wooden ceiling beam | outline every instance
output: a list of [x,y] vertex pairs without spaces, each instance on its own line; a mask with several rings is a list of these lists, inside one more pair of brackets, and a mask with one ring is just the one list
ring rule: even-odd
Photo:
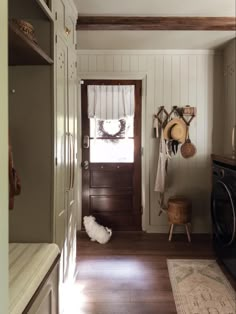
[[125,17],[117,16],[79,16],[77,22],[77,30],[180,30],[213,31],[236,31],[236,17],[168,17],[133,17],[129,16]]

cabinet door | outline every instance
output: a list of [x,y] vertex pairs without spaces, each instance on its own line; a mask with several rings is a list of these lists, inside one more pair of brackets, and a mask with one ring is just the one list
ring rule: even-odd
[[66,6],[64,1],[62,0],[54,0],[53,3],[53,10],[55,17],[55,29],[56,33],[61,35],[62,36],[66,37],[65,28],[66,30]]
[[67,229],[66,222],[66,210],[67,206],[66,201],[66,189],[68,185],[66,178],[67,169],[66,158],[67,151],[66,150],[67,141],[66,128],[67,95],[67,47],[58,35],[58,41],[56,47],[56,60],[55,99],[55,128],[56,138],[55,143],[56,157],[55,180],[55,240],[61,249],[62,257],[63,262],[63,255],[67,253],[64,250],[64,244],[66,236]]
[[67,7],[69,8],[66,8],[66,19],[65,23],[66,25],[65,29],[67,38],[68,45],[71,47],[75,45],[76,27],[76,21],[72,15],[71,8]]
[[68,44],[70,46],[74,45],[75,44],[76,32],[76,19],[74,16],[74,12],[72,12],[72,8],[66,0],[54,0],[53,9],[55,16],[55,29],[57,33],[61,35]]
[[38,294],[33,301],[32,305],[23,312],[23,314],[58,314],[58,264],[57,264],[52,271],[44,285],[41,288]]
[[66,240],[67,238],[67,190],[69,189],[69,185],[67,173],[68,173],[68,136],[66,128],[67,126],[66,120],[67,114],[67,87],[68,67],[67,62],[68,58],[67,53],[67,47],[61,36],[57,33],[57,43],[55,49],[55,58],[56,62],[55,69],[55,132],[56,142],[55,146],[57,163],[55,169],[55,214],[54,218],[55,232],[55,242],[58,244],[61,251],[61,255],[59,269],[59,303],[60,313],[63,310],[65,302],[66,292],[66,273],[68,256]]
[[68,84],[67,88],[68,92],[67,119],[67,128],[70,139],[69,137],[70,167],[69,176],[70,188],[67,192],[67,255],[68,259],[67,264],[67,276],[73,277],[75,268],[76,250],[76,195],[77,191],[76,187],[77,159],[76,157],[77,153],[77,94],[78,86],[77,82],[76,55],[74,49],[68,49]]

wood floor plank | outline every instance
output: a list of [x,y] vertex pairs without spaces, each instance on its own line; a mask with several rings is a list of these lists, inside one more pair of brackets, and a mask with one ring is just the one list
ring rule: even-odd
[[[81,309],[80,314],[176,314],[175,305],[168,273],[167,264],[166,262],[168,258],[201,258],[214,259],[215,257],[212,247],[211,238],[206,235],[193,235],[192,239],[192,243],[188,243],[186,236],[182,235],[176,234],[172,242],[168,242],[168,235],[148,234],[140,232],[127,233],[115,233],[109,243],[102,245],[90,241],[86,234],[82,232],[78,234],[77,255],[77,267],[76,284],[80,292],[83,296],[83,304],[79,304]],[[78,296],[78,303],[80,299]]]

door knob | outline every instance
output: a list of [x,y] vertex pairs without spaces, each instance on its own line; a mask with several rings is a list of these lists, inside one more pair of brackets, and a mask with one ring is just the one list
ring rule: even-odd
[[85,170],[88,170],[89,166],[89,162],[86,160],[81,163],[81,167]]

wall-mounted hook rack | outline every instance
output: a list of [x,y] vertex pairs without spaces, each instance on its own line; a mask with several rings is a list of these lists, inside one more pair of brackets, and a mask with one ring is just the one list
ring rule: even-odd
[[173,106],[171,111],[168,114],[168,112],[165,108],[165,106],[161,106],[158,111],[154,116],[158,121],[159,125],[163,128],[165,127],[168,122],[172,117],[173,114],[178,117],[182,119],[187,124],[185,125],[190,126],[190,124],[195,116],[196,116],[196,107],[187,106],[183,107]]

